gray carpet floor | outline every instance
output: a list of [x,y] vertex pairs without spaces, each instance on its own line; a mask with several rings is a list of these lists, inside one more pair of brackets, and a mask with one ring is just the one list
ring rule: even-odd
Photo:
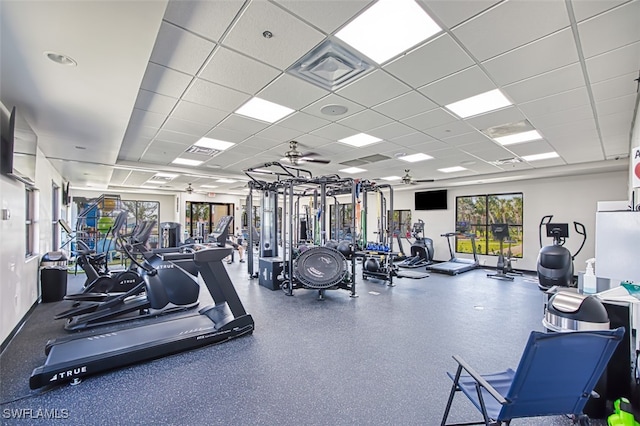
[[[260,286],[257,279],[249,281],[245,262],[225,265],[248,313],[253,316],[256,326],[254,333],[225,343],[190,351],[86,378],[81,384],[29,390],[28,381],[32,370],[45,362],[44,345],[49,339],[67,334],[60,321],[53,321],[53,314],[64,309],[66,301],[39,305],[0,357],[1,397],[0,417],[3,424],[37,424],[57,422],[43,419],[18,420],[10,417],[10,410],[54,410],[65,424],[138,425],[142,424],[235,425],[439,425],[451,384],[445,373],[456,369],[452,354],[461,355],[481,373],[516,367],[530,331],[542,331],[543,297],[533,277],[518,277],[512,282],[489,279],[484,268],[453,277],[433,273],[425,279],[396,279],[394,288],[379,280],[357,280],[358,298],[351,298],[345,290],[327,291],[325,301],[316,301],[317,291],[296,289],[293,297]],[[455,398],[450,421],[479,420],[478,413],[461,394]],[[571,425],[569,418],[558,416],[513,421],[514,425]],[[69,294],[81,287],[84,277],[69,275]],[[201,294],[201,306],[210,300],[209,294]],[[592,425],[606,425],[605,420],[592,420]]]

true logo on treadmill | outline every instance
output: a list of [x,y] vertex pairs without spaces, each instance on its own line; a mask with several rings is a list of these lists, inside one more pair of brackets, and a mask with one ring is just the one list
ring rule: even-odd
[[55,374],[53,376],[49,381],[51,382],[56,381],[59,379],[71,378],[76,376],[82,373],[86,373],[87,371],[87,366],[83,366],[76,368],[72,369],[63,371]]
[[175,265],[173,264],[161,264],[156,266],[155,265],[155,269],[170,269],[175,268]]

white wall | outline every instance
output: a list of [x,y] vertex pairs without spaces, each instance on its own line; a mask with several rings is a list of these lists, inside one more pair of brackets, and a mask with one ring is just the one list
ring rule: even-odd
[[[394,191],[394,209],[412,209],[412,221],[425,220],[425,236],[432,238],[434,242],[436,260],[448,260],[449,256],[446,239],[440,235],[455,230],[455,197],[499,193],[522,192],[524,199],[524,233],[523,258],[518,260],[514,265],[517,269],[535,271],[539,246],[538,228],[541,218],[545,215],[553,215],[553,222],[568,222],[570,226],[570,237],[565,245],[573,254],[582,240],[573,230],[573,220],[585,225],[588,237],[584,248],[575,260],[576,271],[585,270],[585,260],[595,256],[595,225],[597,202],[624,200],[627,196],[627,171],[588,175],[552,178],[448,188],[448,209],[439,211],[414,211],[414,191]],[[495,266],[497,258],[493,256],[479,256],[481,261],[485,261],[487,266]],[[375,217],[368,215],[368,229],[376,229]],[[548,245],[552,242],[543,235],[543,244]],[[472,257],[469,255],[460,253],[459,257]],[[409,249],[405,241],[405,251]]]
[[35,254],[29,258],[25,258],[26,247],[25,238],[25,184],[5,176],[0,176],[0,204],[2,209],[8,209],[11,213],[9,220],[0,220],[0,227],[2,243],[0,247],[0,342],[4,341],[39,297],[39,262],[42,254],[52,250],[52,189],[52,183],[56,183],[62,189],[62,178],[38,149],[36,164],[36,201],[37,211],[35,212],[36,230]]

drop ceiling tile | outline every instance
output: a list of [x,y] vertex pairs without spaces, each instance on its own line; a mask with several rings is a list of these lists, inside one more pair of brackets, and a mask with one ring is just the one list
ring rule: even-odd
[[494,144],[487,136],[480,132],[476,131],[465,133],[449,137],[442,138],[441,140],[450,146],[459,148],[466,145],[474,145],[479,143],[490,144]]
[[[335,94],[330,94],[308,106],[301,111],[327,120],[336,121],[340,120],[363,110],[364,110],[364,107],[360,105]],[[335,116],[327,115],[321,112],[322,108],[328,105],[339,105],[347,107],[347,111],[344,115]]]
[[303,112],[295,112],[278,123],[280,126],[296,130],[301,132],[308,133],[327,125],[331,122]]
[[244,93],[231,89],[201,79],[197,79],[194,83],[188,90],[183,98],[185,100],[202,105],[230,112],[234,111],[251,97]]
[[543,134],[546,140],[548,140],[554,147],[556,143],[564,141],[577,140],[590,137],[598,137],[594,118],[588,118],[590,119],[563,124],[556,126],[543,129]]
[[392,122],[394,123],[387,124],[368,131],[367,134],[386,140],[390,140],[414,133],[415,131],[414,129],[402,124],[397,122]]
[[577,62],[579,58],[571,29],[568,28],[508,52],[482,63],[499,85],[505,85],[568,65]]
[[183,149],[186,149],[186,146],[192,145],[199,140],[199,136],[191,135],[183,133],[163,129],[159,131],[153,141],[157,140],[171,143],[175,144],[179,144],[183,145]]
[[353,0],[342,2],[338,6],[334,0],[315,0],[311,1],[289,0],[275,0],[275,2],[281,5],[296,15],[317,27],[327,34],[332,33],[349,21],[368,5],[373,0]]
[[604,148],[605,154],[607,158],[612,157],[620,157],[629,155],[629,140],[628,136],[624,135],[615,136],[607,137],[604,143]]
[[418,114],[424,112],[432,110],[438,107],[437,105],[416,91],[411,91],[388,101],[377,105],[371,109],[397,120],[401,120]]
[[467,119],[465,122],[476,129],[483,130],[496,126],[519,122],[525,120],[525,117],[517,107],[512,106],[495,111],[487,113]]
[[482,12],[500,1],[495,0],[458,0],[454,2],[450,1],[434,0],[418,0],[418,3],[426,5],[429,10],[433,12],[434,17],[438,17],[447,27],[451,28]]
[[[240,147],[248,147],[253,148],[255,152],[267,150],[271,149],[281,144],[282,141],[264,138],[259,136],[251,136],[241,143]],[[255,151],[256,149],[259,151]]]
[[188,74],[195,75],[202,66],[207,58],[214,48],[215,44],[163,20],[149,61]]
[[162,127],[162,129],[197,136],[199,137],[205,134],[210,130],[211,130],[211,126],[205,124],[184,120],[174,117],[169,117],[166,121]]
[[445,105],[482,93],[495,89],[495,85],[478,66],[473,66],[420,88],[419,91],[430,99],[441,105]]
[[368,107],[372,106],[410,91],[411,88],[393,77],[381,69],[377,69],[356,80],[356,81],[336,92],[341,96]]
[[552,113],[556,113],[562,111],[575,108],[589,104],[589,99],[585,88],[578,88],[572,90],[529,102],[520,104],[520,108],[528,118],[531,118]]
[[264,89],[258,93],[257,97],[294,109],[299,110],[326,96],[330,93],[326,90],[315,86],[296,77],[286,74],[282,74]]
[[579,22],[617,6],[629,0],[595,0],[587,1],[573,0],[571,4],[573,8],[576,21]]
[[[437,160],[441,160],[446,159],[457,158],[461,155],[461,151],[455,148],[449,147],[441,149],[429,151],[429,155],[433,156]],[[432,160],[429,160],[426,162],[430,161]]]
[[485,161],[495,161],[504,159],[513,158],[514,156],[512,153],[505,149],[497,146],[490,148],[480,145],[478,148],[471,146],[465,147],[465,151],[471,154],[476,157],[481,159]]
[[523,156],[556,151],[548,142],[543,140],[529,142],[511,145],[507,146],[506,148],[518,156],[522,157]]
[[[571,147],[560,147],[556,149],[556,152],[570,164],[573,164],[585,162],[600,161],[604,160],[604,155],[602,149],[599,144],[594,141],[576,150],[575,146]],[[536,161],[531,164],[537,163]]]
[[204,136],[211,138],[231,142],[238,144],[253,134],[250,130],[246,130],[237,128],[233,129],[217,126],[209,132]]
[[637,83],[635,80],[638,76],[637,72],[627,74],[614,78],[597,83],[592,85],[592,90],[595,101],[598,102],[618,97],[635,93],[637,89]]
[[167,118],[166,114],[160,114],[133,108],[130,120],[130,125],[134,126],[151,127],[156,128],[160,128],[166,119]]
[[311,135],[317,136],[322,138],[327,139],[333,142],[359,133],[358,131],[348,127],[342,125],[337,123],[332,123],[329,125],[311,132]]
[[640,40],[640,27],[638,18],[640,15],[640,2],[633,1],[578,24],[578,30],[583,51],[585,58],[590,58],[599,54],[636,42]]
[[141,126],[130,121],[129,125],[125,133],[124,140],[126,142],[135,142],[139,140],[151,140],[157,133],[160,127],[153,127]]
[[437,139],[444,139],[444,138],[462,135],[473,131],[473,128],[463,121],[455,121],[444,125],[431,128],[425,130],[425,133]]
[[393,122],[393,120],[379,113],[369,109],[368,109],[352,115],[338,122],[341,124],[366,133],[370,129]]
[[418,130],[424,130],[453,122],[459,120],[442,108],[438,108],[400,121],[401,122]]
[[316,135],[310,134],[305,134],[300,136],[296,139],[302,144],[308,147],[315,149],[314,147],[328,146],[329,144],[333,144],[334,140],[329,139],[321,137]]
[[187,74],[173,70],[169,68],[159,65],[153,63],[149,63],[141,84],[141,88],[153,92],[176,98],[180,98],[194,77]]
[[232,114],[218,124],[220,125],[218,126],[246,134],[251,135],[255,134],[268,127],[269,125],[268,123],[246,117],[236,114]]
[[279,141],[288,141],[297,138],[301,133],[300,131],[292,129],[277,125],[273,125],[258,133],[257,136],[268,139]]
[[413,148],[418,147],[425,150],[440,149],[448,147],[446,143],[436,140],[426,134],[419,132],[399,137],[393,139],[393,142],[399,145],[409,148]]
[[620,134],[629,135],[633,118],[633,111],[625,111],[619,113],[611,114],[597,118],[598,120],[603,137],[615,136]]
[[144,162],[155,163],[161,163],[165,164],[169,163],[185,151],[185,145],[176,144],[159,140],[155,140],[140,159]]
[[240,10],[245,2],[244,0],[226,0],[224,1],[174,1],[168,2],[167,8],[165,13],[164,20],[171,22],[181,27],[214,41],[218,41]]
[[208,125],[212,127],[217,124],[229,114],[228,112],[208,107],[187,101],[180,100],[170,116],[173,117],[196,122]]
[[550,167],[566,165],[567,164],[563,158],[553,158],[551,159],[541,160],[529,162],[529,163],[532,167],[537,169]]
[[[224,40],[224,45],[269,64],[281,70],[285,70],[298,59],[322,41],[325,35],[298,19],[297,19],[274,4],[263,1],[251,2]],[[274,35],[270,38],[263,37],[262,32],[267,29]]]
[[552,95],[560,92],[585,86],[584,76],[581,67],[579,63],[576,63],[548,72],[540,74],[524,80],[508,85],[503,88],[503,92],[509,96],[515,103],[521,103],[530,101]]
[[178,99],[145,90],[139,90],[134,107],[135,108],[157,113],[168,115],[174,107],[178,101]]
[[465,53],[449,35],[445,34],[433,40],[391,62],[382,68],[414,88],[420,87],[443,77],[454,73],[470,66],[474,64],[473,60]]
[[215,52],[212,58],[207,64],[199,75],[200,78],[237,90],[247,93],[253,94],[259,91],[278,76],[281,72],[274,68],[223,47],[219,47]]
[[599,118],[607,115],[628,112],[634,110],[636,104],[637,96],[636,94],[631,94],[625,96],[604,100],[596,103],[596,110]]
[[531,122],[537,129],[543,129],[559,125],[587,119],[593,119],[594,115],[591,105],[585,105],[580,107],[538,116],[531,118]]
[[570,25],[564,1],[512,1],[505,2],[470,20],[453,30],[454,34],[478,60],[483,61],[554,32]]
[[640,41],[603,54],[590,58],[585,61],[590,80],[592,84],[637,71],[640,66]]

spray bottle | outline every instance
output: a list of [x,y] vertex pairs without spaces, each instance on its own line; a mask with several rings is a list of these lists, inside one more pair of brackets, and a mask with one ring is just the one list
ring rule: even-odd
[[583,277],[583,294],[593,294],[597,293],[597,278],[595,275],[593,266],[596,260],[595,258],[591,258],[586,261],[587,266],[586,271]]

